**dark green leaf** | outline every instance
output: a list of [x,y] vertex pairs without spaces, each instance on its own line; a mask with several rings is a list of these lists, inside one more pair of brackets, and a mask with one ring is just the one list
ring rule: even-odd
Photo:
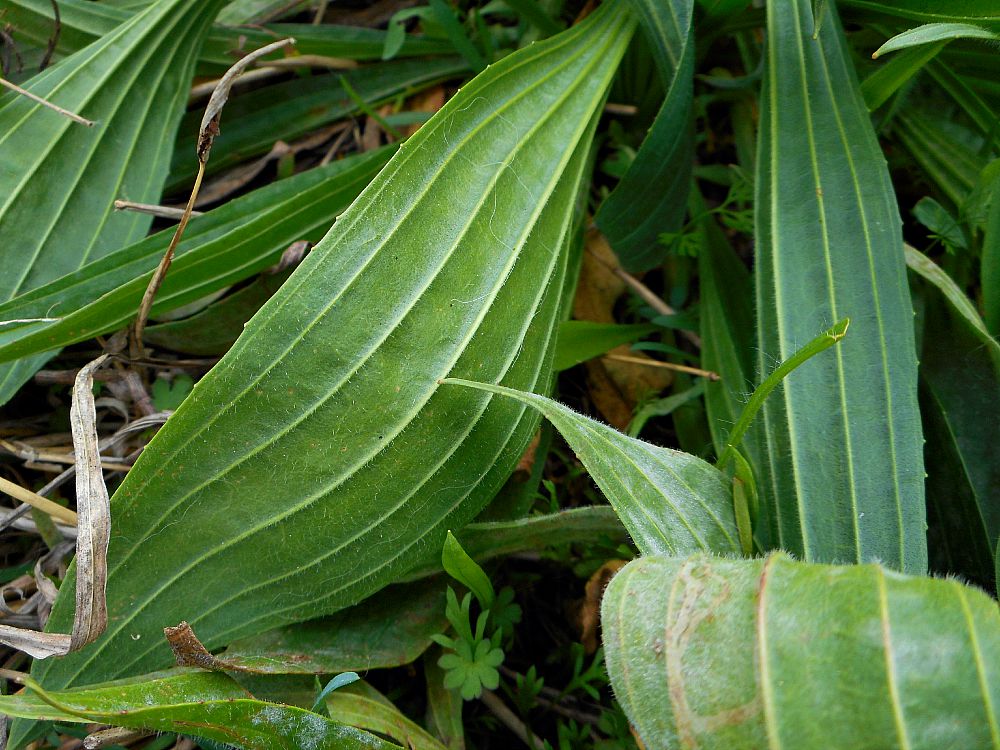
[[768,60],[764,86],[756,190],[758,373],[765,374],[838,318],[851,317],[851,334],[829,355],[816,358],[800,367],[764,405],[763,424],[767,455],[759,487],[771,542],[808,560],[838,562],[881,561],[891,567],[923,574],[927,567],[921,430],[917,398],[917,371],[910,299],[905,275],[900,218],[885,162],[860,93],[838,18],[830,4],[816,40],[808,0],[768,5]]
[[444,587],[439,577],[400,586],[390,586],[358,604],[325,618],[286,626],[234,642],[220,656],[227,661],[255,671],[280,674],[328,674],[351,671],[366,672],[370,670],[400,666],[414,662],[431,643],[431,636],[448,627],[444,615]]
[[595,221],[617,253],[624,267],[630,270],[644,270],[658,265],[664,257],[664,247],[657,242],[660,234],[678,231],[683,223],[693,161],[693,132],[691,123],[694,59],[694,48],[692,28],[693,0],[631,0],[632,7],[642,21],[667,92],[665,100],[631,167],[599,209]]
[[860,748],[1000,748],[997,707],[1000,703],[1000,617],[995,600],[956,581],[905,576],[875,565],[834,566],[796,562],[780,552],[764,560],[727,560],[702,556],[687,558],[646,557],[631,562],[610,582],[602,603],[603,636],[611,685],[646,748],[700,748],[704,750],[748,750],[768,747],[801,750],[856,750]]

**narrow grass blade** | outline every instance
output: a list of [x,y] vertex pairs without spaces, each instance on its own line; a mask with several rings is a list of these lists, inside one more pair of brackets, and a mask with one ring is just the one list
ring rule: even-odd
[[729,482],[723,473],[694,456],[660,447],[629,437],[545,397],[499,386],[452,378],[444,382],[477,389],[515,399],[536,409],[552,422],[573,449],[617,513],[642,554],[687,554],[696,550],[737,553],[739,548]]
[[[537,428],[537,418],[515,403],[491,403],[485,395],[438,386],[445,376],[486,376],[520,388],[549,388],[552,344],[560,314],[566,255],[591,139],[609,85],[635,27],[618,3],[609,3],[571,30],[506,57],[468,84],[408,141],[250,323],[234,347],[196,387],[144,451],[112,499],[115,528],[109,553],[108,604],[112,626],[88,651],[36,669],[41,683],[60,686],[145,671],[168,662],[171,652],[158,634],[164,623],[189,622],[208,650],[285,623],[328,614],[355,603],[397,579],[432,550],[439,551],[448,528],[460,528],[478,513],[511,472]],[[49,623],[54,628],[66,618],[72,587],[64,585]]]
[[779,552],[763,560],[725,560],[701,555],[687,558],[646,557],[629,563],[609,584],[602,603],[603,640],[612,687],[646,748],[698,747],[707,750],[748,750],[765,747],[810,750],[855,750],[859,748],[1000,748],[997,708],[1000,704],[1000,613],[995,602],[979,590],[951,580],[908,577],[876,565],[833,566],[798,562]]
[[768,6],[768,43],[756,184],[758,373],[766,373],[832,322],[849,315],[852,333],[831,355],[808,362],[787,378],[780,391],[763,405],[766,457],[759,487],[773,542],[807,560],[837,562],[879,561],[904,571],[924,573],[927,565],[921,428],[917,400],[917,373],[911,305],[906,279],[900,218],[885,162],[860,93],[840,24],[829,3],[816,40],[809,0]]

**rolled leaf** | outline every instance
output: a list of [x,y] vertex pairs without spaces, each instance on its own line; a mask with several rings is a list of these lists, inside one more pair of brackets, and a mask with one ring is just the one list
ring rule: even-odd
[[602,603],[602,631],[612,688],[646,748],[700,748],[704,750],[753,750],[764,747],[803,750],[855,750],[859,748],[1000,748],[997,709],[1000,704],[1000,617],[996,602],[979,590],[951,580],[908,577],[875,565],[836,566],[798,562],[779,552],[764,560],[727,560],[702,556],[686,558],[647,557],[630,562],[609,584]]
[[396,746],[368,733],[296,707],[257,700],[228,676],[217,672],[179,671],[93,686],[79,690],[41,693],[31,687],[19,694],[0,696],[0,712],[14,717],[72,722],[109,724],[129,728],[190,734],[248,750],[300,750],[307,748],[330,750],[390,750]]
[[617,253],[624,267],[630,270],[644,270],[658,265],[664,259],[665,249],[658,241],[660,233],[677,232],[683,222],[693,163],[693,132],[691,120],[694,62],[694,45],[692,28],[693,0],[631,0],[632,7],[642,21],[667,92],[666,97],[632,165],[598,211],[595,221]]
[[923,574],[927,567],[921,426],[918,407],[912,306],[906,281],[900,218],[885,162],[870,122],[832,3],[826,3],[816,40],[810,0],[768,5],[768,43],[756,185],[758,378],[835,320],[851,317],[851,335],[828,356],[813,359],[791,375],[763,407],[766,454],[759,488],[772,542],[811,561],[858,562],[877,559],[894,568]]
[[[59,277],[144,236],[151,224],[150,216],[112,211],[115,198],[150,203],[157,202],[167,173],[174,136],[185,104],[198,49],[222,0],[161,0],[82,50],[33,77],[24,86],[33,94],[96,123],[88,128],[29,99],[6,91],[0,98],[0,277],[0,302]],[[17,364],[0,367],[0,404],[4,404],[41,365],[45,357],[35,357]]]
[[[80,656],[37,669],[40,682],[59,686],[143,671],[169,662],[169,650],[158,634],[164,626],[186,619],[209,649],[275,626],[336,611],[376,592],[433,550],[439,551],[447,528],[460,528],[482,509],[514,468],[538,423],[516,402],[492,403],[483,394],[437,385],[447,375],[490,377],[519,388],[549,388],[552,344],[559,315],[565,256],[590,140],[608,86],[634,27],[618,3],[610,3],[564,34],[506,57],[469,84],[407,142],[270,301],[256,314],[232,350],[198,385],[141,456],[112,499],[114,530],[109,557],[108,604],[112,624],[102,638]],[[72,587],[64,584],[48,625],[58,627],[68,615]]]
[[536,409],[552,422],[572,448],[613,507],[642,554],[688,554],[694,551],[738,552],[739,548],[729,480],[721,471],[692,455],[656,446],[625,435],[543,396],[494,385],[451,379],[449,383],[466,386],[513,398]]

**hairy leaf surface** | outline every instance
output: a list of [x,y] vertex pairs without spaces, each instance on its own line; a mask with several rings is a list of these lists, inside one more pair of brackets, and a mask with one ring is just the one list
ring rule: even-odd
[[499,386],[453,379],[450,383],[472,387],[512,398],[535,408],[553,423],[573,449],[617,513],[642,554],[687,554],[694,551],[739,552],[731,494],[726,476],[716,468],[692,455],[660,447],[622,434],[610,427],[582,415],[546,397]]
[[870,122],[832,3],[827,4],[816,40],[809,0],[768,5],[768,44],[756,185],[758,372],[761,376],[824,328],[843,317],[852,319],[851,335],[829,356],[812,360],[793,373],[763,407],[766,458],[760,487],[773,542],[812,561],[857,562],[877,559],[894,568],[923,574],[927,566],[921,430],[917,400],[916,363],[911,304],[905,275],[900,218],[885,162]]
[[[117,198],[150,203],[157,203],[166,174],[178,121],[183,111],[193,71],[193,62],[209,25],[223,0],[162,0],[92,44],[32,78],[24,87],[32,93],[97,123],[92,127],[83,126],[33,101],[8,91],[0,96],[0,274],[0,302],[71,272],[145,235],[152,218],[131,212],[113,212],[112,203]],[[45,360],[39,357],[0,368],[0,404],[5,403]]]
[[[108,605],[112,624],[91,649],[35,670],[43,684],[59,686],[139,672],[169,662],[169,650],[158,635],[162,627],[186,618],[209,649],[281,624],[337,611],[377,591],[440,545],[448,528],[461,528],[487,503],[514,467],[538,422],[515,402],[491,403],[486,395],[437,385],[447,375],[489,377],[520,388],[547,389],[569,236],[594,125],[612,76],[635,26],[619,5],[611,2],[575,28],[507,57],[471,82],[408,141],[271,300],[255,315],[234,347],[200,383],[142,454],[112,500],[114,529],[109,556]],[[48,624],[58,629],[70,614],[72,593],[64,584]]]
[[797,562],[779,552],[763,560],[727,560],[702,556],[686,558],[646,557],[630,562],[609,584],[602,605],[603,640],[611,682],[626,713],[647,748],[697,747],[706,750],[748,750],[765,747],[805,750],[1000,748],[997,708],[1000,704],[1000,617],[995,600],[957,581],[911,577],[874,565],[837,566]]

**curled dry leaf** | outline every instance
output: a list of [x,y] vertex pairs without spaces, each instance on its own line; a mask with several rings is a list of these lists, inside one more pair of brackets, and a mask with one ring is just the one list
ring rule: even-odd
[[105,629],[107,622],[105,590],[107,575],[106,557],[110,534],[109,496],[103,478],[96,426],[96,410],[93,392],[93,374],[106,360],[105,354],[81,369],[74,384],[70,417],[76,463],[76,488],[78,511],[78,533],[76,567],[76,610],[71,634],[42,633],[0,624],[0,643],[19,649],[38,659],[63,655],[81,648],[96,639]]

